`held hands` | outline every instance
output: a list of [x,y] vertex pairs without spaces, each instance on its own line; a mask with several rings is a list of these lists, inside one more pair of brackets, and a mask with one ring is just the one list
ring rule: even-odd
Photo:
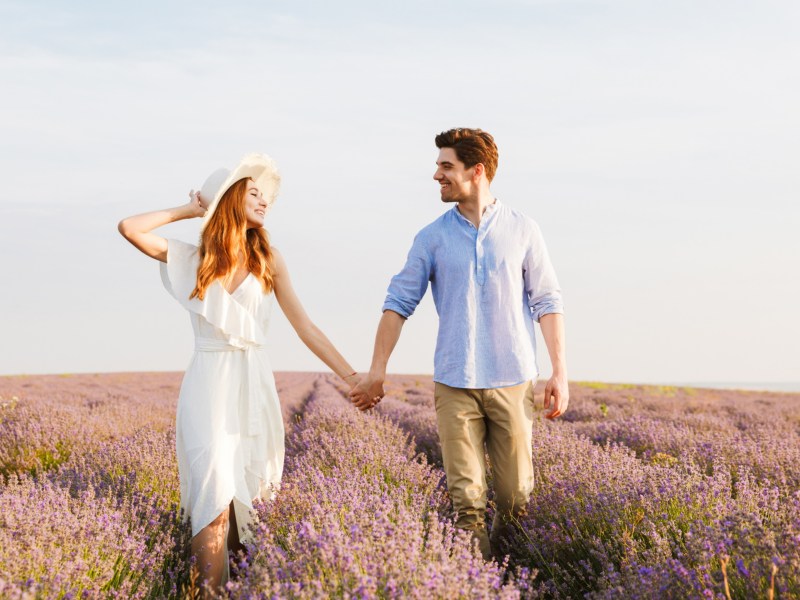
[[547,383],[544,396],[544,409],[549,409],[552,407],[551,411],[545,415],[549,419],[554,419],[560,416],[566,412],[569,401],[569,391],[567,377],[560,373],[554,373]]
[[351,390],[349,395],[352,403],[360,410],[363,411],[373,408],[378,404],[385,394],[383,386],[383,379],[369,374],[362,378]]
[[360,383],[361,379],[360,375],[356,373],[351,374],[343,377],[343,379],[349,387],[350,392]]

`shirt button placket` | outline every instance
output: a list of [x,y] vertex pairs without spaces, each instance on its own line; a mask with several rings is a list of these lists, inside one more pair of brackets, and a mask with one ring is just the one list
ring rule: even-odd
[[484,254],[481,242],[479,236],[476,240],[476,278],[479,285],[483,286],[485,281]]

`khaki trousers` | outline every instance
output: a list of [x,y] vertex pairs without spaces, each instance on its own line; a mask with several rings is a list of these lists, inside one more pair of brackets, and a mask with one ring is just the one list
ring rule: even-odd
[[[461,389],[435,382],[435,404],[445,472],[456,517],[456,527],[471,531],[487,561],[491,556],[491,545],[497,543],[515,518],[524,511],[534,484],[532,457],[533,394],[534,382],[527,382],[511,387],[488,389]],[[491,540],[486,530],[485,519],[487,492],[485,452],[489,454],[495,490],[496,512],[493,522]]]

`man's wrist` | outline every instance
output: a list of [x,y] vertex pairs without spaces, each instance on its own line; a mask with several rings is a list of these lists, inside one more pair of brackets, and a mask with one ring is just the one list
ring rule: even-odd
[[382,382],[385,380],[386,374],[386,370],[384,366],[384,368],[376,367],[372,367],[369,372],[369,378],[373,380],[378,380]]

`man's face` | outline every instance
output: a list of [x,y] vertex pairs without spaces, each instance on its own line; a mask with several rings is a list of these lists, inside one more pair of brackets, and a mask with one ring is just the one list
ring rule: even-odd
[[437,161],[437,169],[433,177],[439,183],[442,202],[458,202],[468,197],[473,191],[475,186],[472,180],[474,175],[474,167],[468,168],[457,158],[454,148],[441,148]]

